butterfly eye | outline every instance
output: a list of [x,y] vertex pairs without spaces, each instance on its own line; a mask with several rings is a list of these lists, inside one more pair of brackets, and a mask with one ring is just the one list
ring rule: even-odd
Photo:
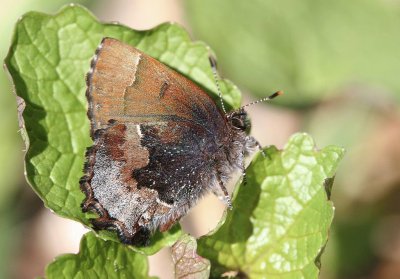
[[231,123],[233,127],[240,130],[244,130],[246,129],[244,121],[242,119],[238,118],[237,118],[236,117],[231,119]]
[[248,115],[244,112],[240,111],[241,112],[236,112],[232,114],[229,118],[232,127],[238,130],[246,131],[248,127],[247,116]]

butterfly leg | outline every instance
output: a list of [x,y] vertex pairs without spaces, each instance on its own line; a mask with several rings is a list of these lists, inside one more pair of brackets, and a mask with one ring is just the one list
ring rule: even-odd
[[267,155],[261,145],[257,140],[255,140],[255,144],[256,146],[262,154],[265,159],[267,156]]
[[[221,176],[220,172],[217,171],[217,179],[220,189],[221,190],[222,190],[224,196],[222,198],[224,202],[228,205],[229,209],[233,209],[231,199],[229,194],[221,178]],[[217,196],[219,196],[218,193]]]
[[242,151],[242,155],[241,170],[242,181],[243,185],[246,185],[247,183],[246,169],[245,166],[245,153],[246,152]]

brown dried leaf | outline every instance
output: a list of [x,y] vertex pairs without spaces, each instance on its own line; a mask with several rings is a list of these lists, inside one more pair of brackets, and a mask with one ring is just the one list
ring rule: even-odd
[[184,279],[192,279],[209,278],[210,272],[210,264],[209,260],[199,256],[196,252],[197,247],[197,243],[195,239],[189,235],[183,235],[172,247],[172,256],[175,267],[175,278]]

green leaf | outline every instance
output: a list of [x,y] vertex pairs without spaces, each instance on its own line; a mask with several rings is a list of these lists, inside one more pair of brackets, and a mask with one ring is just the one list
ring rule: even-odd
[[[73,5],[69,5],[53,16],[31,11],[20,18],[16,26],[11,47],[5,61],[6,66],[12,78],[17,96],[21,97],[26,103],[26,110],[20,110],[20,125],[24,127],[23,134],[28,149],[25,157],[27,180],[48,207],[58,215],[76,220],[88,225],[90,216],[82,213],[80,205],[85,195],[80,191],[78,182],[82,174],[85,149],[92,144],[89,135],[89,122],[86,115],[87,107],[85,95],[85,76],[89,69],[91,59],[97,46],[104,36],[116,38],[137,47],[187,76],[202,86],[214,96],[217,89],[208,59],[209,51],[204,43],[191,41],[186,31],[176,24],[163,24],[149,31],[136,31],[117,24],[102,24],[84,8]],[[221,84],[224,93],[224,97],[231,107],[238,107],[240,103],[240,93],[230,82],[226,81]],[[166,233],[170,238],[169,243],[180,235],[180,230],[174,230],[175,233]]]
[[[162,247],[169,247],[173,245],[182,234],[181,227],[180,229],[180,224],[175,224],[172,228],[167,231],[162,233],[157,230],[151,239],[151,245],[142,247],[129,246],[129,248],[136,252],[143,253],[147,255],[152,255],[159,251]],[[103,230],[98,232],[98,235],[105,240],[118,241],[114,232],[108,231]]]
[[273,147],[266,149],[266,156],[258,155],[247,169],[248,181],[247,185],[242,185],[236,189],[233,209],[226,214],[225,220],[215,232],[198,240],[198,253],[211,261],[212,269],[211,273],[213,277],[217,277],[226,272],[235,272],[253,278],[302,278],[309,279],[318,277],[319,270],[317,266],[320,255],[327,241],[329,228],[333,217],[333,205],[328,199],[336,167],[343,155],[343,149],[332,146],[327,147],[319,151],[315,149],[313,140],[307,134],[296,134],[289,141],[284,150],[280,151]]
[[184,235],[172,246],[172,256],[175,267],[175,278],[184,279],[194,279],[209,278],[210,270],[210,263],[208,259],[203,258],[196,254],[197,244],[196,239],[188,235]]
[[[0,124],[2,136],[0,138],[0,210],[9,210],[3,208],[13,196],[20,188],[20,176],[22,164],[22,155],[21,150],[22,142],[18,132],[18,125],[15,113],[15,97],[7,92],[12,88],[5,72],[0,72]],[[2,1],[4,8],[0,9],[0,41],[5,42],[9,42],[11,37],[14,23],[17,18],[20,17],[21,13],[36,7],[49,11],[54,10],[68,2],[65,0],[47,0],[25,1],[21,2],[16,5],[10,0]],[[0,46],[0,57],[2,58],[6,56],[9,46],[5,43]],[[85,0],[78,0],[78,2],[85,2]]]
[[68,254],[57,257],[46,269],[46,277],[49,279],[56,278],[72,278],[76,279],[97,278],[149,278],[148,273],[148,263],[147,256],[134,252],[126,246],[117,243],[113,241],[105,241],[99,238],[93,233],[87,233],[81,241],[79,254]]
[[263,97],[277,90],[282,90],[287,93],[284,98],[277,99],[274,104],[279,103],[291,106],[308,106],[338,92],[345,86],[361,84],[374,88],[382,88],[394,94],[400,101],[400,80],[397,75],[400,71],[398,44],[400,44],[398,29],[400,22],[397,5],[391,1],[361,0],[336,0],[328,1],[308,0],[296,1],[288,0],[276,1],[272,0],[252,1],[250,6],[247,1],[235,0],[189,0],[184,2],[187,7],[188,17],[196,37],[208,42],[220,57],[220,65],[226,74],[239,84],[258,96]]

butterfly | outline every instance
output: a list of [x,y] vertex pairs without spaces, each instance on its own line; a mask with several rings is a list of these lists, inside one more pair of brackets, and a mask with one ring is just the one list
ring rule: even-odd
[[[184,76],[134,47],[112,38],[104,38],[95,52],[87,78],[88,115],[91,125],[90,134],[94,144],[87,150],[83,176],[80,181],[80,186],[86,197],[82,205],[83,212],[94,211],[100,216],[91,220],[95,229],[115,230],[123,243],[138,245],[147,245],[154,230],[166,231],[189,211],[202,196],[210,192],[215,194],[231,208],[231,200],[225,186],[235,170],[241,170],[244,175],[244,158],[260,146],[257,141],[246,133],[249,124],[246,112],[243,108],[227,113],[223,105],[220,109],[214,100],[199,86]],[[272,99],[282,92],[278,92],[265,99]]]

